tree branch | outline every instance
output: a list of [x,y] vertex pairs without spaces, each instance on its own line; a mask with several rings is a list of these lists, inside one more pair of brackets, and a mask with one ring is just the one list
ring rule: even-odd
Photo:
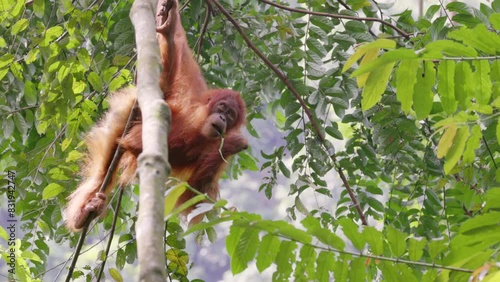
[[377,22],[381,24],[389,27],[393,29],[407,39],[410,39],[410,34],[406,32],[394,25],[390,23],[378,18],[362,17],[358,17],[345,15],[333,14],[321,12],[317,12],[300,9],[293,8],[279,4],[266,0],[258,0],[272,6],[285,10],[293,12],[306,14],[318,16],[334,18],[339,19],[345,19],[358,21],[362,21]]
[[249,48],[276,74],[298,101],[308,117],[314,132],[318,137],[323,145],[326,149],[334,163],[341,179],[351,198],[351,200],[357,211],[363,225],[367,225],[366,218],[357,200],[353,191],[348,182],[342,169],[337,162],[335,154],[330,152],[330,148],[327,144],[326,140],[315,118],[312,114],[304,100],[285,75],[256,47],[244,32],[241,27],[222,5],[216,0],[208,0],[217,7],[226,18],[230,21],[246,43]]
[[142,136],[143,150],[138,159],[138,171],[140,182],[139,212],[136,227],[139,267],[140,265],[139,281],[166,281],[166,266],[164,244],[164,188],[170,169],[168,161],[168,146],[166,146],[167,134],[170,124],[170,111],[159,86],[160,70],[160,55],[159,46],[156,36],[155,11],[157,6],[162,4],[162,0],[135,0],[129,14],[135,30],[135,39],[137,46],[138,77],[137,82],[137,98],[142,114]]
[[197,46],[197,61],[199,62],[200,55],[201,53],[201,48],[203,44],[203,39],[205,34],[207,30],[208,25],[212,11],[212,7],[210,3],[208,2],[207,1],[206,13],[202,28],[201,33],[196,44]]

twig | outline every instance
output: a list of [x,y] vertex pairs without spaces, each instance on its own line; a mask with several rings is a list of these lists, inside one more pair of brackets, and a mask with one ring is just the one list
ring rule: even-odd
[[491,150],[484,135],[483,134],[482,139],[483,141],[491,158],[494,165],[495,169],[498,169],[495,159]]
[[[278,237],[309,246],[313,248],[345,255],[351,255],[354,257],[362,257],[370,259],[374,261],[386,261],[399,264],[403,264],[421,266],[429,268],[433,268],[437,269],[454,271],[458,272],[467,273],[473,273],[474,270],[463,268],[456,267],[452,266],[440,265],[433,263],[428,263],[424,262],[407,260],[403,259],[386,257],[377,255],[364,254],[359,252],[351,251],[346,251],[334,249],[327,247],[301,241],[282,234],[274,234]],[[258,228],[250,222],[247,226],[250,228]]]
[[389,27],[393,29],[407,39],[410,39],[410,34],[406,32],[394,25],[390,23],[378,18],[364,17],[359,17],[351,16],[321,12],[310,11],[306,10],[293,8],[279,4],[266,0],[258,0],[272,6],[285,10],[293,12],[325,17],[335,18],[336,19],[346,19],[358,21],[362,21],[377,22],[381,24]]
[[452,26],[455,27],[455,25],[452,19],[448,13],[444,5],[442,0],[439,0],[440,5],[447,18]]
[[75,266],[84,243],[87,232],[89,226],[88,221],[89,223],[88,219],[87,221],[83,228],[82,228],[79,240],[70,266],[68,270],[68,272],[65,282],[70,282]]
[[124,190],[122,186],[120,186],[119,189],[120,190],[117,203],[116,202],[115,213],[113,219],[112,226],[110,231],[108,240],[104,256],[100,270],[96,280],[98,282],[100,281],[103,273],[105,264],[107,260],[110,250],[111,245],[116,227],[116,226],[118,215],[121,205],[122,197],[123,199]]
[[205,18],[203,24],[200,36],[198,39],[197,44],[197,61],[199,62],[200,55],[201,53],[201,49],[203,42],[203,38],[207,30],[208,24],[210,19],[210,15],[212,11],[212,7],[210,3],[208,2],[205,3],[207,4]]
[[[286,76],[275,66],[267,58],[251,41],[236,21],[220,3],[216,0],[210,0],[233,25],[244,40],[249,48],[253,50],[256,55],[274,72],[293,94],[300,104],[310,121],[315,133],[318,137],[325,148],[329,151],[330,148],[327,145],[326,140],[316,120],[298,91],[293,86]],[[341,179],[350,196],[354,206],[355,206],[363,225],[367,225],[366,217],[365,217],[359,204],[341,168],[337,162],[335,154],[329,152],[330,157],[334,163]]]
[[346,9],[348,10],[352,10],[351,9],[345,2],[341,0],[337,0],[338,3]]

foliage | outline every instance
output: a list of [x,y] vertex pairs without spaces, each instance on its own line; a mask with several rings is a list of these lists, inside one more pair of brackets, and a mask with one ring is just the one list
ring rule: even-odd
[[[296,9],[269,5],[268,1],[220,1],[248,38],[251,45],[269,60],[265,63],[212,2],[191,0],[182,11],[183,24],[209,83],[215,87],[229,87],[242,92],[248,107],[248,132],[258,139],[261,133],[251,122],[263,118],[273,120],[278,130],[285,133],[284,145],[257,152],[243,153],[231,163],[228,175],[237,176],[244,170],[260,170],[268,172],[259,189],[269,198],[273,197],[281,177],[288,181],[289,195],[296,200],[287,210],[291,222],[264,219],[262,215],[226,210],[220,216],[185,230],[174,220],[167,223],[166,252],[170,277],[188,282],[187,273],[192,265],[185,251],[186,242],[182,235],[203,231],[213,240],[213,227],[223,222],[232,223],[225,243],[234,275],[241,272],[254,262],[260,273],[275,264],[274,281],[296,281],[397,281],[401,276],[410,281],[467,281],[472,277],[495,282],[500,275],[499,266],[500,171],[498,167],[500,132],[499,112],[500,104],[500,0],[474,8],[458,0],[445,5],[431,5],[422,17],[415,18],[410,9],[392,16],[385,6],[364,0],[332,1],[298,1]],[[18,218],[20,240],[13,241],[17,278],[24,282],[56,277],[47,260],[54,244],[75,246],[77,238],[65,229],[60,210],[77,181],[78,164],[84,152],[82,137],[107,107],[105,95],[133,82],[135,56],[132,27],[128,15],[132,1],[30,1],[0,0],[0,58],[1,172],[16,171],[15,214]],[[107,267],[109,276],[116,281],[123,280],[125,267],[136,262],[135,223],[137,188],[126,192],[118,217],[118,244],[111,255],[116,264]],[[96,252],[96,262],[77,269],[73,276],[92,280],[105,254]],[[328,204],[324,206],[307,206],[301,200],[310,192]],[[109,211],[93,234],[98,234],[110,229],[113,213]],[[207,8],[210,12],[207,32],[201,41]],[[9,242],[9,230],[0,227],[0,238]],[[2,259],[8,262],[9,249],[1,248]],[[167,197],[166,206],[171,210],[172,197]],[[331,182],[332,175],[340,175],[340,181]],[[222,201],[213,205],[220,208],[226,202]],[[374,19],[361,20],[361,14]],[[7,189],[0,192],[8,199]]]

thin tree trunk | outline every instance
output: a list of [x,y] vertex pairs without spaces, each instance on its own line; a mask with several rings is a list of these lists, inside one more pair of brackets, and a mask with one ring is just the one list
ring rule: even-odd
[[138,63],[137,96],[142,115],[142,138],[143,150],[138,159],[138,171],[140,182],[140,189],[139,212],[136,228],[139,264],[140,270],[140,281],[166,281],[166,266],[165,261],[163,217],[164,213],[164,190],[167,177],[170,172],[168,161],[167,133],[170,125],[170,111],[159,86],[160,68],[160,54],[156,34],[155,26],[157,0],[136,0],[131,9],[130,16],[135,29],[135,35],[137,47]]

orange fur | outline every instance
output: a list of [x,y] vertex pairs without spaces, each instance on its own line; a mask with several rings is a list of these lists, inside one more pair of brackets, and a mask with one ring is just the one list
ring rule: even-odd
[[[85,139],[87,145],[88,151],[85,164],[82,173],[83,180],[74,192],[69,196],[69,200],[64,215],[68,228],[74,230],[79,230],[82,226],[78,224],[88,215],[80,211],[86,204],[99,190],[103,181],[117,145],[117,141],[121,136],[123,132],[130,112],[135,102],[135,88],[129,87],[116,93],[109,99],[110,109],[101,122],[92,129],[87,135]],[[128,168],[120,176],[119,182],[124,184],[129,183],[133,176],[135,168]],[[112,180],[105,190],[105,194],[109,194],[115,182],[114,176]],[[123,168],[127,168],[124,163]]]
[[[160,81],[160,86],[171,109],[172,115],[171,131],[168,138],[169,154],[169,161],[172,167],[172,176],[188,182],[189,185],[213,198],[218,198],[218,180],[226,165],[224,160],[246,148],[247,142],[240,132],[240,128],[245,122],[245,105],[239,94],[231,90],[225,89],[209,90],[198,65],[191,54],[177,8],[177,0],[163,0],[166,2],[171,1],[171,6],[159,4],[162,11],[160,25],[157,29],[163,66]],[[89,215],[101,215],[104,211],[108,196],[114,184],[114,179],[101,194],[99,190],[116,148],[120,145],[125,151],[119,162],[120,175],[118,182],[122,185],[130,183],[134,178],[138,155],[142,152],[142,121],[140,117],[135,120],[132,127],[125,137],[121,138],[127,119],[135,100],[135,90],[132,86],[111,96],[109,112],[99,124],[88,134],[87,141],[89,151],[84,173],[84,180],[70,197],[65,213],[68,228],[75,231],[82,228]],[[187,192],[178,199],[178,206],[193,197],[193,192]],[[224,135],[224,145],[219,153],[221,141],[220,135]],[[200,216],[195,221],[200,220]]]

